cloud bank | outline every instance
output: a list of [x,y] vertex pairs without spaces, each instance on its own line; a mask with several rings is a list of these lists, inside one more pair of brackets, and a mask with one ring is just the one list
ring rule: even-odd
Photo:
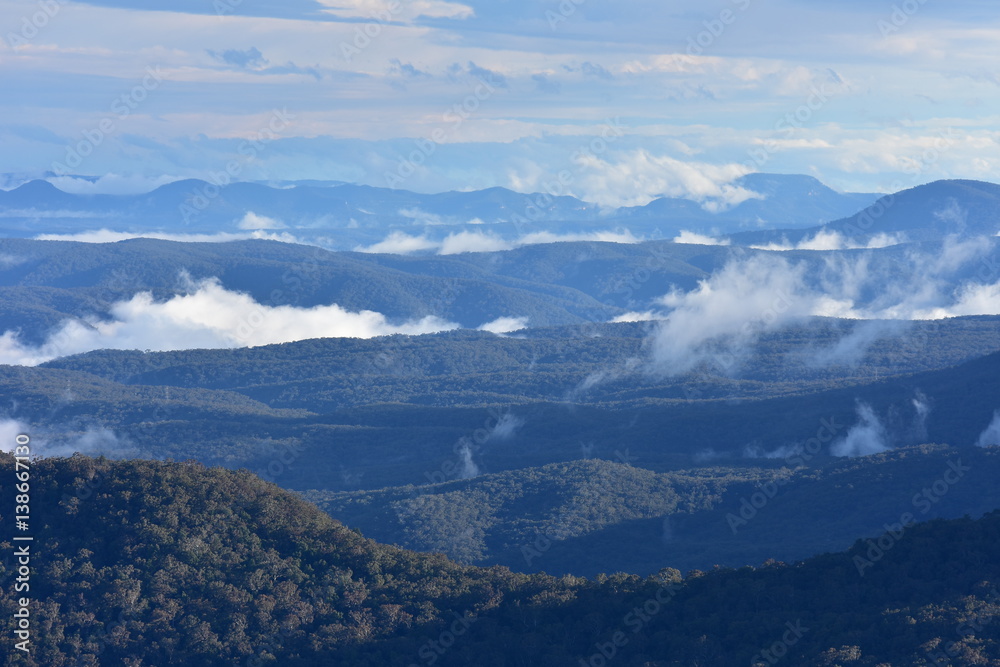
[[399,231],[393,231],[384,240],[369,246],[357,246],[353,251],[365,253],[407,254],[423,252],[433,252],[439,255],[451,255],[476,252],[493,252],[509,250],[528,245],[568,242],[598,242],[632,244],[640,243],[643,239],[637,237],[628,230],[587,232],[560,234],[544,231],[526,234],[514,240],[507,240],[492,232],[463,230],[449,234],[441,240],[434,240],[426,235],[412,235]]
[[189,285],[189,291],[161,302],[155,301],[150,293],[142,292],[111,307],[109,320],[67,321],[42,345],[35,347],[23,345],[14,332],[9,331],[0,336],[0,363],[16,365],[36,365],[55,358],[100,349],[137,349],[158,351],[201,348],[227,348],[256,346],[324,337],[369,338],[397,333],[414,335],[456,329],[458,325],[433,316],[396,323],[391,322],[383,314],[372,311],[350,312],[335,304],[308,308],[260,305],[247,294],[226,290],[216,278]]

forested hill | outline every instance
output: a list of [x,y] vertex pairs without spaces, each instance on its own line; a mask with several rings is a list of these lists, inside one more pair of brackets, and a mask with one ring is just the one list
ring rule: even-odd
[[[31,485],[33,556],[30,579],[32,654],[9,652],[3,664],[52,667],[73,665],[196,666],[245,664],[386,666],[405,665],[486,666],[608,664],[651,667],[702,665],[768,664],[780,654],[788,665],[821,666],[1000,665],[1000,515],[908,526],[906,516],[891,518],[881,539],[859,541],[849,552],[822,556],[792,566],[771,562],[760,567],[681,574],[666,567],[650,579],[624,575],[561,579],[456,565],[444,558],[382,546],[342,527],[313,506],[244,472],[207,469],[195,463],[115,462],[78,457],[34,462]],[[12,542],[6,541],[0,575],[6,590],[14,576]],[[10,595],[0,600],[3,634],[9,638],[16,601]],[[2,497],[13,497],[12,474],[0,479]],[[12,517],[4,510],[3,536],[13,535]],[[0,461],[10,471],[13,459],[2,454]]]

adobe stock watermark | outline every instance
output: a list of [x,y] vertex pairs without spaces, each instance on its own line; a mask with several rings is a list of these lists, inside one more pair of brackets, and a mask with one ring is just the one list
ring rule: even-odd
[[568,21],[587,0],[561,0],[556,11],[550,9],[545,11],[545,17],[549,25],[551,31],[555,32],[560,24]]
[[219,196],[223,187],[227,186],[237,180],[247,166],[256,160],[269,143],[277,140],[280,133],[289,127],[296,116],[285,108],[272,110],[270,118],[267,123],[238,145],[237,152],[241,157],[227,162],[223,171],[211,171],[207,182],[195,189],[179,206],[179,212],[184,224],[189,224],[210,206],[211,202]]
[[146,66],[144,77],[128,91],[115,98],[109,107],[110,115],[104,117],[93,127],[83,131],[81,140],[67,147],[64,162],[52,162],[51,169],[57,176],[65,176],[81,166],[86,158],[91,154],[119,129],[119,124],[133,114],[152,92],[158,89],[164,80],[160,66]]
[[892,5],[892,11],[888,19],[880,19],[876,22],[876,26],[883,38],[885,38],[902,30],[927,2],[929,0],[905,0],[904,2]]
[[441,119],[448,126],[435,128],[428,137],[414,140],[414,149],[400,159],[394,172],[386,171],[384,176],[387,187],[395,189],[413,175],[435,154],[440,146],[445,143],[449,136],[457,132],[474,113],[495,94],[500,86],[499,82],[487,80],[483,77],[475,77],[477,83],[472,92],[443,112]]
[[[784,135],[782,139],[787,140],[792,139],[796,131],[804,128],[813,118],[815,114],[822,110],[834,95],[835,91],[827,90],[827,82],[810,86],[810,93],[804,102],[792,111],[779,118],[773,126],[773,130]],[[782,148],[778,140],[772,138],[759,140],[760,148],[752,148],[747,151],[749,160],[742,164],[752,172],[758,171],[764,167]]]
[[719,38],[721,38],[728,28],[737,22],[741,14],[749,9],[752,4],[752,0],[731,0],[731,4],[735,5],[737,11],[727,8],[721,10],[715,18],[704,20],[702,24],[704,29],[693,36],[689,37],[685,52],[689,56],[694,57],[703,55],[707,49],[711,48]]
[[803,626],[801,620],[797,620],[793,623],[788,621],[785,625],[786,629],[780,640],[776,641],[769,647],[754,655],[750,662],[751,667],[766,667],[776,664],[788,655],[790,648],[796,645],[810,629]]
[[[865,540],[867,547],[863,555],[854,555],[852,561],[861,577],[865,576],[867,570],[883,559],[888,552],[904,537],[906,531],[917,523],[917,517],[911,512],[904,512],[894,524],[884,524],[885,532],[878,538]],[[911,503],[921,514],[925,515],[946,496],[950,489],[960,481],[973,468],[962,464],[961,458],[949,462],[947,467],[940,478],[913,496]]]
[[385,27],[391,24],[394,20],[403,10],[403,4],[398,0],[390,0],[384,9],[369,14],[369,22],[355,27],[353,38],[350,42],[342,40],[339,46],[341,53],[347,63],[351,63],[354,58],[360,55],[376,40],[381,36]]
[[429,666],[434,664],[463,636],[467,633],[474,623],[479,619],[469,611],[462,615],[452,612],[454,618],[449,627],[441,632],[436,640],[429,640],[418,649],[418,653],[421,663],[410,663],[409,667],[421,667],[421,664]]
[[[614,479],[607,469],[602,468],[601,472],[595,477],[588,480],[581,493],[576,495],[570,505],[561,508],[558,516],[546,530],[538,531],[533,542],[522,546],[520,550],[526,566],[531,567],[534,561],[547,553],[557,543],[565,540],[579,533],[579,512],[585,509],[586,498],[601,497],[607,494],[614,494],[620,490],[620,480]],[[629,467],[639,458],[631,455],[627,448],[623,453],[619,449],[614,452],[618,462]]]
[[[521,213],[514,213],[508,221],[514,226],[515,234],[521,236],[526,234],[531,223],[540,221],[544,216],[544,209],[552,204],[556,197],[572,196],[571,188],[577,180],[572,170],[565,169],[556,174],[555,180],[547,180],[542,183],[542,192],[535,195]],[[574,149],[569,158],[572,164],[579,166],[592,162],[611,149],[612,145],[625,136],[626,126],[622,123],[621,118],[616,116],[605,121],[600,127],[600,132],[588,142]]]
[[[949,127],[939,132],[932,145],[924,149],[919,156],[907,160],[901,171],[912,178],[912,183],[917,183],[922,175],[939,162],[942,157],[955,146],[959,134],[954,128]],[[851,237],[858,237],[868,233],[875,225],[896,203],[896,193],[903,190],[907,185],[901,181],[897,180],[892,182],[888,189],[890,193],[878,199],[875,203],[868,207],[857,216],[852,223],[846,225],[843,229],[844,233]]]
[[50,21],[58,15],[63,7],[67,4],[67,0],[38,0],[37,5],[39,9],[30,15],[22,16],[19,32],[8,32],[5,39],[11,48],[27,46],[29,42],[39,35],[42,30],[49,25]]
[[[779,493],[781,489],[791,481],[791,477],[781,476],[758,486],[758,490],[750,495],[741,498],[738,513],[728,513],[725,519],[733,535],[737,534],[739,529],[749,524]],[[810,461],[844,429],[845,425],[837,422],[834,416],[822,419],[815,435],[804,442],[795,445],[785,457],[785,464],[793,468],[804,466]]]
[[[682,586],[675,581],[669,581],[662,584],[651,597],[625,614],[620,624],[630,630],[633,636],[643,631],[677,594]],[[623,630],[616,630],[606,642],[599,642],[594,645],[597,650],[586,658],[581,658],[578,664],[582,667],[605,667],[620,654],[621,650],[629,644],[631,637]]]

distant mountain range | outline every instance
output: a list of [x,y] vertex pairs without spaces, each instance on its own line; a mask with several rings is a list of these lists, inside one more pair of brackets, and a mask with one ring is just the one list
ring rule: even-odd
[[129,232],[216,233],[252,229],[256,225],[286,229],[300,237],[322,236],[336,230],[336,237],[326,241],[338,250],[381,241],[389,229],[439,236],[462,229],[482,232],[484,228],[504,239],[514,239],[532,232],[568,233],[625,226],[638,236],[667,238],[686,228],[726,233],[749,229],[808,227],[847,216],[874,202],[876,194],[839,194],[808,175],[751,174],[734,183],[761,196],[714,214],[694,200],[661,197],[642,207],[608,209],[568,196],[553,197],[543,194],[523,194],[499,187],[478,191],[425,194],[365,186],[310,181],[274,184],[240,182],[220,187],[206,181],[184,180],[164,185],[148,193],[132,195],[70,194],[43,180],[34,180],[0,193],[0,233],[9,236],[31,236],[43,233],[70,233],[103,228]]

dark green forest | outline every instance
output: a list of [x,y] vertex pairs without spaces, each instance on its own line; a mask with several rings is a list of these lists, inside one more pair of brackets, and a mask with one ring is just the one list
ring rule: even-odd
[[[203,665],[258,664],[305,665],[543,665],[616,664],[644,666],[766,664],[775,656],[795,665],[998,665],[1000,514],[910,525],[905,516],[887,517],[887,533],[860,540],[847,550],[788,564],[770,560],[748,568],[680,572],[668,563],[650,577],[614,573],[589,579],[515,574],[505,568],[462,567],[442,556],[423,555],[375,543],[346,528],[301,499],[247,473],[184,463],[105,460],[79,456],[34,462],[31,479],[33,571],[31,577],[33,648],[31,658],[9,652],[4,665]],[[6,541],[0,575],[6,582],[15,576],[12,542]],[[15,600],[0,599],[0,616],[10,632]],[[11,515],[3,512],[3,535],[14,534]],[[0,494],[13,493],[9,474],[0,483]],[[4,454],[3,465],[8,471],[14,462]]]

